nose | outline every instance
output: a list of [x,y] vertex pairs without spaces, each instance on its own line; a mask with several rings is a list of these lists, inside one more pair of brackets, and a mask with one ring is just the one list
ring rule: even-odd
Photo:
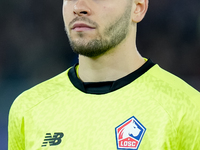
[[88,4],[88,0],[78,0],[74,6],[73,10],[74,14],[78,15],[79,16],[87,16],[91,14],[91,10]]

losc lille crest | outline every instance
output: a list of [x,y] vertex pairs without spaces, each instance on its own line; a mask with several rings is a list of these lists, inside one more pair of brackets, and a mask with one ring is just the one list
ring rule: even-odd
[[117,148],[119,149],[134,150],[138,150],[140,144],[142,140],[144,134],[146,130],[146,128],[133,116],[121,124],[117,127],[115,128],[116,138]]

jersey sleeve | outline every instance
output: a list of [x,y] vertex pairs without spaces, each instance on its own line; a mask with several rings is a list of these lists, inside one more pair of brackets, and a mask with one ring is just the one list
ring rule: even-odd
[[196,98],[192,100],[194,103],[193,107],[190,108],[190,110],[185,110],[186,112],[181,121],[178,128],[177,133],[177,139],[180,139],[178,143],[178,149],[183,150],[199,150],[200,148],[200,93],[199,96],[195,97]]
[[8,130],[8,150],[23,150],[25,149],[24,134],[24,127],[23,110],[23,105],[20,104],[20,99],[16,99],[13,103],[10,109],[9,115]]

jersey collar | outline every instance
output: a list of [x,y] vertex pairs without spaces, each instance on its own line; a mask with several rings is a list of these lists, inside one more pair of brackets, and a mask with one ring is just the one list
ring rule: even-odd
[[152,67],[155,65],[149,58],[146,63],[141,66],[140,68],[129,74],[115,81],[99,82],[82,82],[78,77],[76,71],[76,67],[78,64],[78,63],[76,64],[69,70],[68,75],[71,82],[76,88],[85,93],[92,94],[105,94],[119,89],[127,85],[133,81],[135,80],[142,75]]

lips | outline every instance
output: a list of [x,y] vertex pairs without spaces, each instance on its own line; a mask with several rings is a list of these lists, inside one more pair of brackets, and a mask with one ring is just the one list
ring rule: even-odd
[[72,30],[79,32],[83,31],[92,30],[96,28],[89,25],[82,23],[76,23],[72,26]]

